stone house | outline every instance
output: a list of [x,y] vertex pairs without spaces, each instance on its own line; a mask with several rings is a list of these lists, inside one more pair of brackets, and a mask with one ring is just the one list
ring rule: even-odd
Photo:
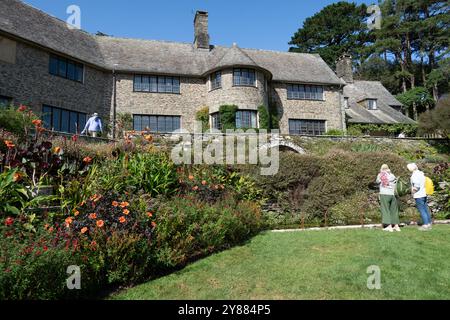
[[[18,0],[1,0],[0,5],[0,103],[24,103],[42,115],[46,126],[56,131],[79,132],[90,114],[96,112],[107,122],[115,118],[117,113],[131,113],[135,130],[149,129],[156,132],[170,132],[177,129],[192,131],[197,111],[205,106],[209,107],[211,128],[220,128],[219,106],[224,105],[237,105],[236,126],[240,128],[259,127],[258,106],[276,106],[280,120],[280,131],[284,134],[301,134],[320,135],[331,129],[345,130],[347,121],[352,122],[409,123],[409,119],[395,109],[402,105],[379,83],[353,81],[348,77],[349,67],[345,58],[338,62],[337,74],[317,55],[240,48],[235,43],[230,47],[212,45],[209,40],[207,12],[197,11],[194,22],[194,43],[184,43],[120,38],[94,35],[68,27],[66,23]],[[369,102],[366,107],[362,102],[376,99],[376,110]]]

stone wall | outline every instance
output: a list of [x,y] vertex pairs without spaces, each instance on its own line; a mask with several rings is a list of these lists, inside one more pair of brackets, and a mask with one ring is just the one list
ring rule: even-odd
[[45,104],[52,106],[85,113],[90,114],[97,112],[105,121],[109,121],[110,111],[110,105],[112,90],[112,75],[99,70],[85,65],[84,84],[49,74],[49,53],[39,48],[20,42],[16,42],[16,56],[15,63],[12,63],[0,60],[0,95],[13,98],[13,103],[18,104],[22,103],[30,107],[34,111],[38,113],[42,112],[42,105]]
[[343,126],[341,104],[341,96],[340,89],[336,87],[324,86],[324,101],[304,100],[287,100],[287,87],[286,83],[275,82],[271,84],[272,101],[277,107],[280,117],[280,132],[284,134],[289,134],[289,119],[326,120],[326,130],[335,129],[344,130]]
[[[207,95],[207,104],[210,109],[210,113],[218,112],[221,105],[236,105],[240,109],[257,110],[260,105],[268,106],[268,96],[265,89],[265,79],[264,74],[260,72],[256,72],[256,87],[233,86],[233,69],[226,69],[222,71],[222,86],[221,88],[209,91]],[[208,79],[207,89],[208,87],[208,91],[211,87],[209,79]]]
[[207,88],[204,79],[183,77],[180,78],[180,94],[139,92],[133,92],[133,82],[134,76],[130,74],[119,74],[117,77],[117,113],[129,113],[139,115],[174,115],[181,116],[181,127],[192,132],[195,119],[196,112],[206,105],[206,101]]

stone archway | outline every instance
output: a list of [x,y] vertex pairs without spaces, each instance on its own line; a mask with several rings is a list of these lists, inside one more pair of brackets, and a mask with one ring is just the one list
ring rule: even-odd
[[280,138],[278,139],[272,139],[271,143],[264,144],[260,146],[260,149],[269,148],[280,147],[284,148],[289,149],[299,154],[306,154],[306,151],[301,147],[290,141],[285,140],[285,139]]

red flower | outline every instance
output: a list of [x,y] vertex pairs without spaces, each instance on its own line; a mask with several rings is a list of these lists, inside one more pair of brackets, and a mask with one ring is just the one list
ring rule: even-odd
[[89,216],[90,219],[96,219],[97,217],[96,213],[91,213]]
[[85,157],[83,160],[84,163],[88,164],[92,162],[92,158],[90,157]]
[[126,222],[126,218],[123,216],[119,218],[119,222],[123,224],[124,223]]
[[71,139],[72,139],[73,142],[77,142],[78,138],[78,135],[73,135]]
[[19,112],[23,112],[27,110],[27,107],[21,104],[18,109]]
[[151,222],[151,225],[154,229],[156,227],[156,223],[155,222]]
[[46,246],[43,247],[44,252],[48,251],[48,247]]
[[98,220],[96,223],[97,227],[102,228],[104,225],[104,221],[102,220]]
[[151,212],[147,212],[147,216],[150,218],[153,217],[153,213]]
[[10,217],[6,218],[8,219],[5,219],[5,224],[6,226],[10,226],[14,223],[14,219]]

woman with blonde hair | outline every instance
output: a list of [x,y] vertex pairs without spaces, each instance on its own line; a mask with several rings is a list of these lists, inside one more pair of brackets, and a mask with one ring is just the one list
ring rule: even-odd
[[395,231],[400,232],[399,221],[399,212],[397,200],[395,194],[397,179],[391,172],[388,165],[383,164],[377,177],[376,181],[379,185],[380,195],[379,194],[382,217],[382,222],[385,227],[383,231],[393,232]]

